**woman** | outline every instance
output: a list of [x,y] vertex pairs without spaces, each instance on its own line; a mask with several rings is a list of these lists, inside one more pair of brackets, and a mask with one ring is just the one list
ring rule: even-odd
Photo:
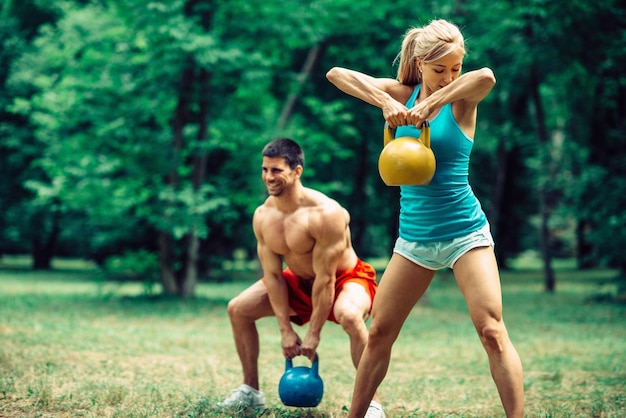
[[499,273],[487,219],[468,182],[469,159],[476,127],[477,105],[488,95],[496,81],[491,69],[484,68],[460,75],[465,52],[463,36],[456,26],[444,20],[437,20],[424,27],[409,30],[402,41],[397,79],[375,78],[349,69],[334,67],[327,74],[327,79],[344,92],[380,108],[390,128],[396,128],[396,137],[406,136],[419,137],[419,129],[426,120],[430,122],[431,144],[437,163],[435,175],[428,186],[401,186],[401,205],[399,233],[392,256],[382,278],[374,303],[368,344],[359,363],[349,417],[363,417],[373,395],[387,373],[392,346],[411,310],[425,292],[438,269],[451,268],[469,309],[470,316],[488,356],[491,373],[508,417],[523,417],[524,401],[522,364],[508,336],[502,316],[502,300]]

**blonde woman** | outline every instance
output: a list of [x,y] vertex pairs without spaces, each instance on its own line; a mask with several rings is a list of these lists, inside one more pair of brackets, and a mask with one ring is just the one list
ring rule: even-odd
[[328,80],[344,92],[380,108],[390,128],[396,128],[395,137],[407,136],[420,137],[419,129],[426,120],[430,122],[431,146],[438,165],[432,181],[426,186],[401,186],[399,233],[391,258],[381,280],[373,307],[369,339],[358,366],[349,418],[363,418],[375,392],[387,373],[392,346],[410,312],[429,286],[437,270],[451,267],[469,309],[469,314],[489,359],[491,373],[508,417],[524,417],[523,371],[520,359],[509,337],[503,320],[500,278],[488,221],[468,182],[469,159],[474,140],[478,104],[488,95],[495,83],[493,71],[485,68],[461,74],[465,50],[463,36],[456,26],[444,20],[435,20],[426,26],[409,30],[402,41],[397,79],[375,78],[353,70],[335,67],[327,73]]

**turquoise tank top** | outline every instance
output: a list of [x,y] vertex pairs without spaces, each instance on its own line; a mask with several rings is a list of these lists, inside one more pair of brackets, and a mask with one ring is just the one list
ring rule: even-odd
[[[431,147],[436,159],[436,171],[430,183],[425,186],[401,186],[399,229],[399,236],[410,242],[436,242],[449,240],[475,232],[485,226],[487,222],[485,214],[468,181],[470,155],[473,145],[473,140],[465,135],[454,118],[451,104],[446,104],[430,123]],[[396,128],[395,137],[409,136],[418,138],[421,131],[412,124]],[[412,108],[419,92],[419,85],[406,103],[407,108]]]

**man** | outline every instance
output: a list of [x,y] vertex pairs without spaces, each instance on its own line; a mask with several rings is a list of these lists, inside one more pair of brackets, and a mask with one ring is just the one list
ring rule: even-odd
[[[271,142],[263,148],[262,177],[270,196],[256,209],[253,219],[253,227],[257,242],[257,250],[264,276],[229,302],[228,309],[236,347],[243,369],[243,383],[226,399],[217,405],[223,408],[265,408],[264,395],[259,390],[258,362],[259,350],[259,339],[255,322],[262,317],[275,316],[279,325],[283,356],[289,360],[301,354],[313,361],[320,341],[321,330],[327,320],[340,324],[349,336],[353,364],[356,369],[368,337],[366,323],[377,287],[375,270],[356,255],[351,243],[348,212],[335,201],[320,192],[304,187],[301,182],[305,154],[294,140],[283,138]],[[373,417],[385,417],[375,394],[368,413]],[[309,323],[308,331],[302,340],[290,323],[301,325]],[[288,268],[283,270],[283,261]]]

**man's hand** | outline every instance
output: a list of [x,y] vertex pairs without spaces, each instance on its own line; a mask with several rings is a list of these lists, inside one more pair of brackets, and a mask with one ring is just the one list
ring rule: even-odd
[[301,347],[301,354],[305,356],[310,360],[313,361],[315,357],[316,352],[320,342],[320,338],[319,335],[312,335],[309,331],[306,335]]
[[292,329],[293,330],[287,331],[282,333],[282,346],[283,354],[286,359],[292,359],[297,356],[302,354],[301,349],[302,342],[300,338],[296,332]]

